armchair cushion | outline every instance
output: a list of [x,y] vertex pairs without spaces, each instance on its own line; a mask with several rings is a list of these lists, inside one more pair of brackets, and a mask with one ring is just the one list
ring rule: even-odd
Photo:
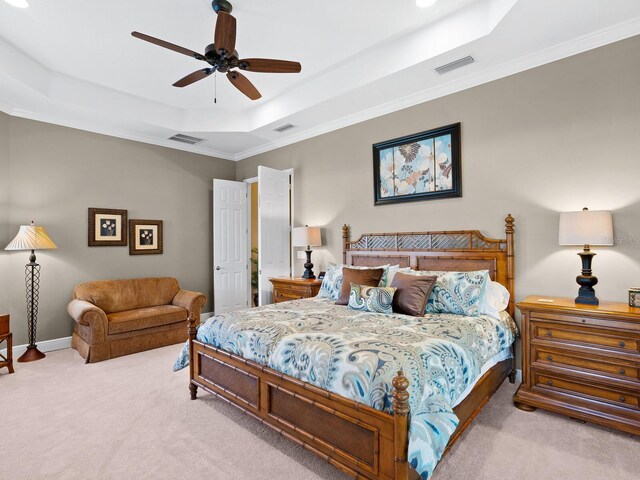
[[108,321],[108,334],[114,334],[127,332],[179,322],[186,320],[187,316],[187,310],[181,307],[172,305],[164,305],[153,307],[143,308],[121,312],[112,313],[107,315]]

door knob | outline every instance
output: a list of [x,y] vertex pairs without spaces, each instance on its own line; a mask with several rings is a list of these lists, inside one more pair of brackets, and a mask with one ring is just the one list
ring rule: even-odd
[[220,266],[216,266],[215,269],[215,270],[219,270],[222,268]]

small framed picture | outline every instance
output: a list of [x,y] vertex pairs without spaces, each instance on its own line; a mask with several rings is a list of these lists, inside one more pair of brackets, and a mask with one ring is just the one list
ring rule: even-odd
[[88,246],[127,246],[127,210],[110,209],[92,208],[88,208]]
[[163,220],[147,220],[131,219],[129,222],[129,235],[130,239],[129,250],[130,255],[138,255],[159,254],[163,253]]

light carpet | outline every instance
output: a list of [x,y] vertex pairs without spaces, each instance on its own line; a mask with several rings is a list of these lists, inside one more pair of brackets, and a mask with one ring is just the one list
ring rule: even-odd
[[[86,366],[76,352],[70,349],[49,353],[46,359],[28,364],[17,364],[15,375],[0,374],[0,480],[58,479],[301,479],[340,480],[348,478],[326,463],[234,408],[204,392],[199,392],[199,399],[190,402],[188,392],[188,368],[175,374],[170,370],[181,346],[176,345]],[[434,480],[459,479],[620,479],[637,479],[640,471],[640,438],[540,411],[528,413],[515,409],[510,401],[516,387],[506,381],[435,471]]]

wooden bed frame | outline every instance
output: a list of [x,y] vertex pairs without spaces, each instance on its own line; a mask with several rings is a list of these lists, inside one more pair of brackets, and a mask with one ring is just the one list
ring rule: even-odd
[[[233,405],[357,479],[410,480],[420,478],[407,462],[409,414],[409,382],[400,370],[393,381],[393,414],[385,413],[278,372],[267,367],[196,340],[196,319],[190,316],[188,326],[190,357],[190,398],[195,401],[198,387]],[[489,269],[491,278],[505,285],[511,295],[508,313],[514,315],[514,218],[509,214],[506,218],[506,238],[499,240],[487,238],[476,230],[441,232],[365,234],[351,243],[347,225],[343,227],[344,264],[375,266],[385,264],[397,264],[423,270],[467,271]],[[515,354],[513,358],[500,362],[482,376],[470,393],[454,410],[460,421],[447,446],[447,452],[507,377],[515,383]]]

